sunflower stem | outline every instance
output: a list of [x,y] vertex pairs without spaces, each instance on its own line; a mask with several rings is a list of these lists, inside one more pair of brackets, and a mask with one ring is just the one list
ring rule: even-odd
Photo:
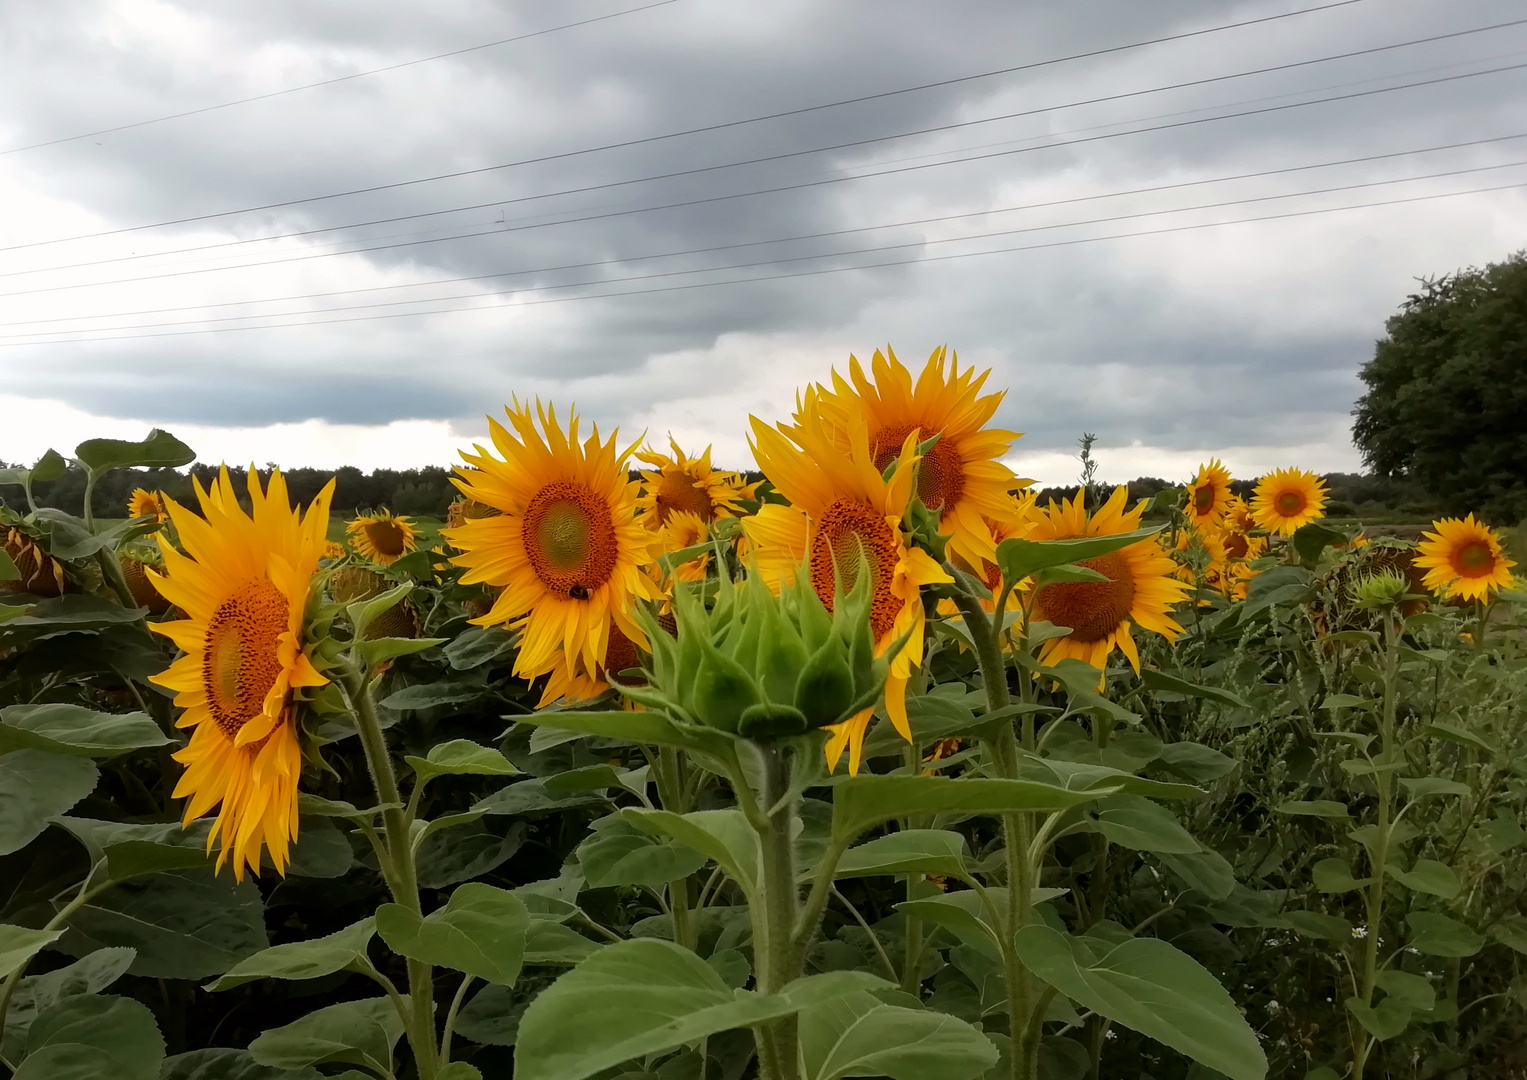
[[[763,995],[779,993],[800,974],[804,949],[796,931],[800,905],[793,845],[793,826],[797,816],[794,800],[788,798],[791,786],[791,771],[784,754],[774,745],[758,745],[763,773],[757,800],[761,821],[757,830],[762,854],[757,906],[752,915],[758,988]],[[798,1022],[792,1015],[756,1028],[761,1080],[795,1080],[799,1077]]]
[[[422,916],[409,818],[403,806],[389,752],[364,667],[352,656],[340,670],[340,681],[353,715],[382,812],[388,857],[392,872],[386,878],[395,902]],[[420,1080],[433,1080],[442,1065],[436,1038],[432,967],[422,961],[407,960],[409,1015],[402,1016]]]

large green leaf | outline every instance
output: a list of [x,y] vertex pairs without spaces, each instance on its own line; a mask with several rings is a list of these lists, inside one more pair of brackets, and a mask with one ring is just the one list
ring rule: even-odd
[[581,962],[602,946],[560,923],[533,918],[527,931],[523,961],[526,966],[571,966]]
[[1243,697],[1228,690],[1191,682],[1155,669],[1146,669],[1141,672],[1142,683],[1148,689],[1156,691],[1166,691],[1187,696],[1196,697],[1233,707],[1248,709],[1252,707]]
[[247,1050],[227,1048],[209,1048],[192,1051],[167,1058],[163,1064],[160,1080],[324,1080],[317,1070],[309,1067],[298,1070],[291,1070],[259,1064],[250,1055]]
[[1146,539],[1160,532],[1163,526],[1154,526],[1128,532],[1105,536],[1058,540],[1040,541],[1012,538],[1003,541],[997,546],[998,564],[1006,580],[1011,584],[1042,570],[1099,557]]
[[[896,905],[898,911],[904,915],[944,927],[956,935],[962,942],[995,956],[1000,956],[1000,940],[998,932],[988,921],[988,915],[976,892],[969,890],[961,891],[903,902]],[[999,906],[1006,902],[1007,891],[1004,887],[987,890],[994,905]]]
[[1019,931],[1016,940],[1021,960],[1030,970],[1077,1003],[1117,1023],[1143,1033],[1236,1080],[1264,1080],[1268,1063],[1255,1035],[1222,985],[1192,958],[1160,939],[1132,938],[1115,945],[1093,939],[1069,937],[1047,926],[1029,925]]
[[579,1080],[627,1061],[677,1047],[726,1030],[750,1026],[789,1014],[799,1008],[784,997],[731,990],[705,961],[692,952],[666,941],[639,938],[607,946],[558,980],[531,1003],[519,1025],[515,1053],[516,1080]]
[[323,977],[365,963],[367,946],[375,932],[374,920],[369,917],[330,935],[312,940],[286,943],[268,948],[241,961],[221,977],[204,988],[209,991],[227,990],[264,977],[297,981]]
[[1069,791],[1055,785],[1019,780],[938,777],[914,775],[865,775],[847,779],[834,787],[833,835],[843,842],[884,821],[913,814],[938,813],[998,814],[1028,811],[1058,811],[1113,793],[1105,789],[1094,792]]
[[92,861],[105,857],[109,876],[116,881],[174,870],[211,869],[214,865],[205,850],[209,824],[204,818],[184,829],[179,823],[135,824],[62,816],[53,821],[73,834],[87,849]]
[[1437,860],[1421,859],[1415,862],[1410,870],[1403,871],[1392,865],[1386,865],[1386,872],[1394,879],[1412,890],[1449,899],[1456,897],[1462,888],[1459,878],[1451,868]]
[[[52,1079],[104,1080],[105,1075],[117,1080],[158,1080],[166,1046],[151,1011],[140,1002],[128,998],[88,995],[77,995],[63,1000],[41,1013],[31,1026],[27,1036],[27,1058],[16,1076]],[[88,1059],[94,1055],[64,1050],[75,1045],[107,1054],[115,1069],[107,1074],[72,1072],[61,1066],[62,1061]]]
[[1461,922],[1436,912],[1413,911],[1406,918],[1411,930],[1409,944],[1421,953],[1446,957],[1460,958],[1473,955],[1484,946],[1485,940],[1483,936]]
[[615,738],[636,743],[673,746],[692,749],[702,748],[706,743],[703,736],[697,736],[681,730],[661,714],[653,711],[633,712],[621,710],[579,711],[549,712],[513,718],[520,723],[557,728],[584,734]]
[[0,709],[0,753],[18,749],[34,748],[64,755],[109,758],[136,749],[166,745],[172,742],[145,713],[108,714],[65,703],[40,705],[21,705]]
[[62,936],[62,930],[48,931],[5,924],[0,924],[0,980],[26,963],[40,951]]
[[297,1069],[330,1062],[339,1062],[360,1065],[382,1075],[392,1075],[392,1049],[403,1033],[403,1023],[389,998],[379,997],[345,1002],[320,1009],[282,1027],[265,1031],[250,1044],[249,1053],[260,1064],[289,1069]]
[[62,756],[35,749],[22,749],[0,756],[0,855],[8,855],[23,848],[48,827],[48,819],[64,813],[93,790],[98,778],[97,769],[88,759]]
[[514,855],[523,844],[527,828],[523,822],[515,822],[502,834],[485,826],[479,820],[443,831],[432,831],[420,844],[417,862],[418,879],[422,887],[439,889],[480,876],[492,870]]
[[404,758],[422,782],[440,775],[485,775],[506,776],[517,775],[519,770],[500,752],[463,739],[458,739],[436,745],[430,749],[426,757],[409,756]]
[[703,854],[715,862],[751,896],[756,888],[760,855],[757,836],[740,810],[699,811],[681,816],[668,811],[627,809],[623,812],[626,818],[643,831],[672,838]]
[[1094,828],[1111,842],[1130,849],[1169,854],[1192,854],[1200,852],[1200,845],[1181,825],[1171,812],[1144,797],[1135,795],[1119,795],[1100,800],[1096,805],[1092,824]]
[[938,874],[956,877],[964,873],[968,850],[965,838],[960,833],[944,830],[919,829],[902,831],[874,839],[845,853],[836,867],[835,874],[839,877],[859,877],[906,873]]
[[706,856],[682,843],[659,839],[620,814],[613,814],[593,823],[591,835],[576,848],[576,856],[588,885],[594,889],[622,885],[638,885],[657,890],[669,882],[685,878],[699,870],[706,861]]
[[424,917],[399,904],[383,904],[376,913],[376,928],[393,952],[436,966],[451,968],[502,986],[514,985],[523,961],[530,916],[523,903],[510,892],[479,882],[470,882],[455,889],[445,907]]
[[379,703],[386,708],[402,712],[413,711],[476,700],[489,692],[489,688],[482,682],[473,680],[444,680],[436,682],[417,684],[394,692]]
[[76,445],[74,457],[81,465],[95,475],[117,468],[178,468],[195,460],[195,452],[166,431],[154,427],[145,439],[135,442],[112,439],[91,439]]
[[1213,850],[1204,849],[1190,853],[1156,853],[1159,860],[1182,881],[1211,900],[1223,900],[1230,895],[1236,884],[1234,869],[1227,860]]
[[64,999],[83,994],[95,994],[108,987],[128,969],[134,956],[133,949],[108,948],[99,950],[76,962],[40,975],[23,978],[17,986],[4,1019],[4,1035],[0,1042],[0,1056],[12,1061],[19,1060],[23,1052],[26,1032],[38,1015]]
[[825,999],[802,1011],[799,1023],[800,1054],[804,1065],[803,1080],[839,1080],[844,1077],[889,1077],[893,1080],[975,1080],[998,1061],[998,1049],[980,1031],[960,1019],[937,1012],[887,1005],[867,991],[855,990]]

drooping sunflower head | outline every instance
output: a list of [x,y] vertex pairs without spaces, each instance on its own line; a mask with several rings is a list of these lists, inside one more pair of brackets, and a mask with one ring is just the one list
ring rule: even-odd
[[[710,538],[709,522],[690,512],[679,510],[670,510],[665,523],[656,535],[656,550],[661,554],[670,554],[707,543]],[[705,578],[711,557],[708,553],[702,552],[673,567],[673,574],[679,581],[695,581]]]
[[151,517],[160,522],[166,520],[165,497],[162,492],[152,492],[142,488],[136,488],[129,497],[127,510],[129,518]]
[[671,457],[649,447],[638,450],[634,456],[654,468],[642,472],[642,489],[638,504],[642,512],[643,524],[656,531],[667,525],[670,515],[676,512],[687,513],[706,523],[723,518],[743,515],[743,501],[752,498],[754,485],[747,485],[739,473],[714,469],[710,463],[711,448],[707,447],[698,457],[690,458],[670,436]]
[[1231,475],[1218,459],[1211,459],[1207,464],[1201,465],[1195,478],[1187,487],[1185,513],[1190,523],[1200,528],[1216,523],[1223,517],[1233,497],[1230,490]]
[[297,785],[302,760],[295,711],[298,691],[329,681],[312,664],[304,636],[304,617],[314,576],[325,543],[333,481],[326,486],[304,515],[291,506],[284,478],[275,470],[264,490],[252,466],[246,481],[252,513],[242,510],[226,467],[209,490],[195,483],[202,517],[167,499],[167,509],[185,552],[158,536],[164,572],[146,571],[157,590],[189,617],[149,626],[172,640],[184,654],[152,681],[175,692],[175,704],[183,710],[177,726],[193,728],[189,744],[173,756],[186,767],[173,795],[190,798],[183,814],[186,823],[221,804],[207,847],[221,839],[220,867],[231,856],[236,877],[242,879],[246,867],[258,872],[262,845],[279,873],[284,871],[297,830]]
[[355,550],[361,557],[387,567],[418,548],[418,533],[410,517],[394,515],[389,510],[381,509],[368,514],[360,514],[347,525],[346,531]]
[[[940,347],[934,350],[916,381],[888,347],[884,354],[877,350],[871,360],[871,376],[867,376],[856,357],[850,356],[848,379],[833,371],[831,388],[814,388],[821,423],[825,423],[839,448],[848,449],[856,425],[866,428],[871,459],[880,470],[898,458],[909,437],[920,443],[939,436],[918,465],[917,494],[927,507],[940,515],[940,530],[949,536],[949,549],[973,566],[994,559],[995,540],[986,519],[1000,518],[1007,512],[1011,490],[1028,484],[999,461],[1020,433],[987,427],[1005,394],[980,394],[990,370],[977,374],[973,368],[959,369],[957,355]],[[802,412],[795,417],[798,427],[805,423]]]
[[1515,581],[1510,569],[1517,563],[1504,553],[1499,536],[1495,531],[1469,514],[1464,519],[1448,518],[1437,520],[1418,545],[1415,566],[1427,569],[1423,584],[1446,599],[1487,600],[1492,589],[1510,589]]
[[[816,392],[809,389],[796,425],[772,427],[752,417],[752,446],[761,470],[792,505],[768,503],[741,523],[760,572],[776,594],[791,584],[802,565],[816,594],[830,611],[838,595],[852,591],[860,573],[869,573],[869,620],[878,656],[905,636],[907,642],[892,661],[885,691],[886,712],[902,735],[910,738],[904,694],[912,667],[922,662],[924,622],[920,586],[951,580],[925,552],[907,544],[900,525],[912,494],[917,460],[915,431],[909,431],[885,478],[872,455],[865,423],[848,418],[847,449],[841,447],[830,425],[822,420]],[[871,709],[850,720],[835,726],[828,747],[829,760],[835,763],[846,746],[850,749],[850,770],[857,771]]]
[[167,613],[172,605],[161,595],[145,572],[150,569],[162,571],[163,567],[156,553],[147,550],[135,549],[118,551],[118,560],[122,573],[134,602],[140,607],[147,608],[151,615],[158,616]]
[[[1032,618],[1070,629],[1070,634],[1044,642],[1041,658],[1047,665],[1070,656],[1104,671],[1113,648],[1118,645],[1138,673],[1139,653],[1131,632],[1134,625],[1174,640],[1182,629],[1169,612],[1189,589],[1176,575],[1177,566],[1155,536],[1078,564],[1105,575],[1108,581],[1058,582],[1040,586],[1032,601]],[[1112,535],[1138,529],[1144,503],[1126,511],[1127,488],[1118,487],[1104,505],[1089,517],[1085,508],[1083,492],[1057,506],[1054,502],[1040,510],[1029,539],[1050,540]]]
[[1301,527],[1322,517],[1327,498],[1326,487],[1319,477],[1312,473],[1295,468],[1276,470],[1263,476],[1258,482],[1251,505],[1251,513],[1256,524],[1269,532],[1287,536]]
[[657,597],[657,585],[641,570],[652,561],[651,536],[635,515],[639,484],[628,479],[626,464],[632,448],[617,452],[614,435],[602,442],[596,427],[587,441],[578,442],[579,417],[571,413],[565,432],[553,409],[536,404],[534,409],[516,403],[506,410],[513,431],[489,418],[490,434],[497,455],[480,446],[462,456],[471,468],[459,469],[455,484],[469,499],[500,511],[500,515],[466,520],[444,534],[461,553],[452,560],[466,570],[461,583],[503,587],[490,611],[472,622],[488,627],[526,618],[515,672],[525,678],[544,673],[558,654],[569,675],[595,670],[604,657],[611,622],[630,638],[644,644],[646,639],[633,613],[636,601]]
[[61,562],[50,555],[41,545],[40,541],[20,526],[0,524],[0,550],[4,551],[18,571],[18,576],[10,580],[0,580],[0,591],[28,594],[43,597],[56,597],[71,589],[72,585]]

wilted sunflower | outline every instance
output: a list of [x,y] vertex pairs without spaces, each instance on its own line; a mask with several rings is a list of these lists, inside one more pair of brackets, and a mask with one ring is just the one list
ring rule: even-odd
[[821,417],[829,426],[840,450],[849,450],[849,433],[856,423],[867,428],[871,460],[881,470],[898,457],[906,440],[915,433],[918,443],[940,436],[919,464],[917,492],[926,507],[940,514],[940,531],[949,536],[948,549],[974,567],[995,559],[995,539],[986,519],[1000,519],[1009,510],[1011,490],[1027,484],[999,461],[1020,433],[987,427],[1005,394],[979,394],[991,370],[976,374],[973,368],[959,369],[957,354],[935,348],[916,381],[888,347],[885,355],[877,350],[870,361],[873,380],[867,378],[857,358],[850,356],[848,381],[834,370],[832,389],[819,388]]
[[[1032,602],[1032,618],[1072,629],[1070,634],[1044,642],[1040,659],[1048,664],[1070,656],[1105,671],[1112,648],[1117,644],[1138,673],[1138,649],[1132,635],[1132,624],[1174,640],[1182,629],[1169,614],[1171,607],[1183,598],[1189,587],[1175,577],[1177,566],[1154,536],[1110,553],[1078,563],[1108,577],[1106,582],[1057,582],[1040,587]],[[1112,535],[1138,529],[1145,503],[1125,511],[1127,489],[1121,486],[1092,516],[1087,515],[1082,491],[1071,500],[1041,508],[1028,538],[1041,541]]]
[[707,447],[698,458],[690,458],[670,436],[671,458],[650,448],[639,449],[634,456],[654,469],[642,472],[642,489],[638,504],[642,511],[642,523],[653,530],[664,528],[673,512],[689,513],[705,523],[722,518],[740,516],[743,512],[742,501],[751,498],[754,485],[747,485],[739,473],[713,469],[710,462],[711,448]]
[[290,844],[297,836],[297,785],[301,763],[293,691],[327,683],[310,661],[303,639],[303,618],[328,525],[333,480],[320,493],[304,516],[290,506],[285,480],[275,469],[264,491],[252,466],[246,481],[253,514],[243,513],[226,467],[221,470],[210,491],[195,481],[202,518],[169,499],[166,506],[186,553],[159,537],[165,572],[146,571],[160,593],[190,617],[148,625],[173,641],[185,654],[151,680],[176,692],[175,704],[185,710],[176,725],[193,728],[189,745],[172,756],[186,767],[173,796],[190,798],[182,819],[187,823],[222,803],[208,838],[208,849],[221,838],[218,868],[232,855],[234,874],[241,881],[246,866],[258,872],[262,843],[278,872],[285,872]]
[[502,515],[468,520],[444,534],[461,553],[452,560],[466,570],[461,583],[504,586],[488,613],[471,621],[485,627],[526,618],[514,673],[526,678],[547,672],[560,649],[566,675],[595,671],[605,656],[611,620],[626,636],[645,645],[647,641],[633,615],[636,601],[658,597],[658,588],[641,569],[652,561],[652,537],[635,516],[638,484],[628,479],[626,463],[632,448],[616,453],[615,436],[601,443],[597,427],[585,443],[578,443],[579,418],[573,413],[564,433],[552,409],[537,404],[535,412],[517,402],[506,411],[515,433],[489,418],[490,436],[502,460],[480,446],[462,456],[474,469],[458,469],[457,487],[470,499],[502,511]]
[[[758,463],[777,490],[791,500],[791,506],[769,503],[741,523],[766,581],[776,593],[791,582],[804,563],[816,593],[830,610],[840,587],[845,592],[852,588],[862,559],[872,575],[870,622],[878,656],[905,634],[907,643],[892,661],[885,691],[886,712],[899,732],[910,740],[904,693],[913,667],[922,661],[924,622],[920,586],[951,580],[926,553],[907,544],[899,527],[911,496],[916,462],[916,434],[908,431],[887,480],[872,458],[866,424],[848,417],[848,449],[840,449],[832,431],[821,421],[815,390],[808,390],[799,423],[792,428],[772,427],[752,417],[752,446]],[[827,749],[829,762],[835,766],[846,745],[850,750],[850,772],[857,773],[871,710],[834,727]],[[840,567],[846,580],[837,581]]]
[[1327,495],[1323,482],[1315,474],[1294,468],[1276,470],[1263,476],[1258,482],[1251,505],[1252,516],[1257,525],[1272,533],[1288,536],[1301,527],[1322,517]]
[[1196,477],[1187,487],[1185,513],[1190,523],[1201,530],[1207,531],[1207,527],[1218,522],[1229,507],[1233,496],[1230,490],[1231,475],[1218,459],[1212,459],[1205,465],[1201,465]]
[[37,539],[19,527],[0,525],[0,547],[16,567],[18,577],[11,580],[0,580],[0,591],[29,594],[44,597],[56,597],[71,589],[71,584],[61,563],[41,547]]
[[152,517],[157,521],[162,522],[166,520],[165,497],[162,492],[151,492],[143,488],[137,488],[130,494],[127,509],[129,518]]
[[1496,532],[1470,514],[1463,519],[1447,518],[1436,521],[1417,546],[1416,566],[1426,569],[1425,586],[1449,599],[1487,600],[1491,589],[1511,588],[1514,578],[1510,570],[1516,562],[1504,554],[1500,540]]
[[362,557],[383,566],[391,565],[417,548],[417,532],[410,517],[393,515],[390,511],[383,509],[372,513],[359,515],[347,525],[346,531],[355,550]]

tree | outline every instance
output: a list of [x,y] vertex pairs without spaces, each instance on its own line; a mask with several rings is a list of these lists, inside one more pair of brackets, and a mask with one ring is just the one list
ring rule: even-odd
[[1524,250],[1502,262],[1422,282],[1422,291],[1408,297],[1386,324],[1386,334],[1359,374],[1369,389],[1355,407],[1354,440],[1368,465],[1382,476],[1409,479],[1455,513],[1478,512],[1508,524],[1527,518],[1527,254]]

